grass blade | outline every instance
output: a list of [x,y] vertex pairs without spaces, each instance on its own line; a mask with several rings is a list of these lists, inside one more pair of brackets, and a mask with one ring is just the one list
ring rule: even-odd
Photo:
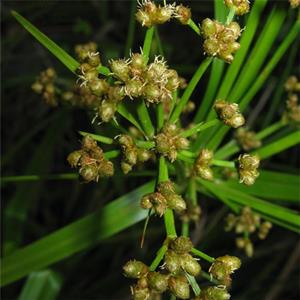
[[55,300],[60,290],[62,284],[62,280],[60,276],[56,273],[50,270],[44,270],[37,272],[32,272],[29,276],[22,290],[18,300],[42,300],[40,299],[47,300]]
[[139,203],[141,197],[145,194],[153,191],[155,183],[156,182],[152,181],[144,185],[127,194],[108,204],[104,207],[94,213],[80,219],[29,245],[19,250],[8,256],[4,257],[2,261],[1,276],[2,279],[1,284],[3,286],[13,282],[27,275],[33,271],[39,270],[79,252],[94,246],[102,240],[109,237],[142,220],[147,217],[147,211],[140,208]]

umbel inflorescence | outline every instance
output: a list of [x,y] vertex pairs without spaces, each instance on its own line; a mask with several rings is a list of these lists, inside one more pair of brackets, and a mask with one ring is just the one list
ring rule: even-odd
[[[162,55],[151,55],[145,46],[140,52],[130,53],[129,57],[109,59],[106,67],[101,60],[95,42],[76,46],[75,50],[79,63],[77,71],[78,81],[73,89],[62,93],[60,98],[74,105],[84,106],[93,112],[94,118],[112,125],[117,133],[109,138],[96,135],[94,140],[88,133],[83,139],[81,149],[71,153],[68,158],[70,165],[77,169],[84,182],[97,181],[104,177],[111,177],[119,167],[125,175],[138,169],[144,171],[146,162],[157,171],[155,188],[140,198],[140,207],[148,211],[148,219],[152,214],[164,218],[167,237],[152,264],[147,264],[133,258],[124,265],[124,275],[137,281],[130,288],[134,300],[146,299],[168,292],[180,299],[217,300],[230,298],[229,289],[231,285],[234,271],[240,268],[241,262],[237,257],[224,255],[215,259],[195,249],[188,236],[188,230],[178,237],[174,223],[174,213],[185,225],[201,220],[201,208],[197,201],[197,188],[202,189],[205,184],[227,185],[222,172],[227,168],[240,179],[234,179],[247,186],[253,185],[259,176],[260,157],[254,152],[262,145],[262,141],[256,133],[248,128],[241,107],[229,97],[217,97],[212,103],[210,110],[215,119],[189,125],[189,118],[183,115],[191,109],[190,100],[194,78],[186,85],[175,69],[168,67],[170,65]],[[151,41],[155,27],[174,19],[178,20],[180,24],[191,27],[201,38],[203,52],[208,56],[203,63],[209,63],[219,59],[231,64],[240,46],[238,40],[243,31],[238,23],[233,20],[234,14],[243,15],[249,11],[250,6],[247,0],[227,0],[223,2],[231,10],[226,22],[206,18],[197,25],[193,22],[190,8],[180,4],[158,4],[153,1],[145,0],[137,6],[136,19],[142,26],[147,28],[145,42]],[[239,215],[228,214],[226,231],[234,230],[239,236],[236,243],[250,257],[253,253],[253,245],[249,236],[257,231],[259,239],[265,239],[272,225],[268,222],[261,222],[259,215],[247,207],[243,207]],[[237,154],[232,161],[218,160],[218,149],[213,149],[207,141],[200,143],[200,147],[195,147],[194,141],[204,126],[217,126],[234,128],[234,146],[238,148]],[[286,84],[288,99],[284,119],[290,121],[299,121],[299,108],[298,101],[299,83],[296,77],[291,77]],[[45,72],[33,88],[47,98],[50,90],[57,97],[53,76],[45,79]],[[113,148],[115,158],[119,159],[119,164],[107,159],[109,152],[104,152],[96,142],[97,136],[100,143],[106,143]],[[197,281],[203,275],[211,279],[209,286],[199,287]],[[209,262],[210,266],[205,269],[205,263],[200,265],[196,255]],[[151,123],[156,116],[156,127]],[[127,119],[124,124],[121,116]]]

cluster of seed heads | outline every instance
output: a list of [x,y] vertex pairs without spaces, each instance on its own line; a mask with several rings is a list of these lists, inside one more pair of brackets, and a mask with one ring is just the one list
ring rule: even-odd
[[157,5],[153,2],[148,0],[143,0],[139,5],[138,10],[136,14],[136,19],[141,25],[149,28],[156,25],[164,24],[172,18],[176,18],[181,24],[186,25],[191,17],[191,11],[188,7],[181,5],[176,6],[176,4],[169,4],[161,6],[162,5]]
[[298,8],[296,7],[300,6],[300,0],[289,0],[290,4],[292,8]]
[[131,99],[138,98],[142,98],[148,102],[146,103],[169,103],[172,98],[172,93],[179,87],[180,83],[179,77],[176,71],[172,69],[169,69],[164,58],[160,56],[156,56],[153,62],[148,65],[143,54],[137,53],[132,53],[130,59],[125,59],[111,60],[110,63],[112,74],[122,85],[123,92]]
[[121,147],[123,156],[121,164],[121,168],[124,174],[126,174],[130,172],[134,166],[138,163],[143,163],[147,161],[151,158],[151,152],[145,149],[141,149],[136,146],[132,137],[128,135],[123,134],[119,136],[118,137],[118,141]]
[[70,153],[67,159],[70,165],[73,167],[79,168],[79,173],[82,178],[85,182],[95,181],[97,182],[100,178],[105,177],[109,177],[113,176],[114,172],[114,168],[113,163],[106,159],[105,159],[103,151],[97,144],[93,138],[89,136],[85,136],[82,141],[82,145],[81,149]]
[[234,230],[236,234],[243,234],[243,237],[237,237],[236,242],[237,247],[244,250],[247,256],[252,257],[253,255],[253,244],[249,237],[250,234],[257,232],[258,238],[264,240],[268,234],[270,229],[272,228],[272,224],[268,221],[262,222],[260,216],[252,211],[250,207],[243,207],[239,216],[237,216],[231,213],[226,217],[226,223],[225,230],[228,231]]
[[287,80],[285,84],[285,89],[288,93],[288,99],[286,102],[286,109],[283,116],[283,120],[287,122],[298,123],[300,123],[300,106],[298,102],[299,101],[300,83],[297,77],[295,76],[290,76]]
[[196,276],[201,272],[201,267],[197,260],[191,255],[189,253],[193,247],[193,245],[189,238],[185,237],[179,237],[167,242],[168,249],[165,255],[164,262],[160,272],[154,271],[150,271],[148,267],[142,262],[134,260],[128,261],[123,268],[125,276],[138,279],[137,284],[131,287],[132,294],[134,300],[145,300],[150,299],[150,296],[164,293],[168,290],[178,298],[181,299],[190,299],[190,287],[185,275],[187,273],[192,276]]
[[249,12],[250,8],[249,1],[247,0],[224,0],[225,5],[229,8],[235,10],[235,14],[238,15],[243,15]]
[[200,177],[203,179],[208,180],[212,180],[213,178],[213,172],[211,168],[210,167],[211,164],[213,159],[213,152],[208,149],[202,149],[199,154],[194,164],[194,173],[195,175]]
[[242,148],[243,150],[248,151],[250,150],[259,148],[261,146],[261,142],[257,137],[255,132],[253,131],[248,130],[246,127],[240,127],[242,128],[238,128],[235,134],[235,139],[236,137],[237,142]]
[[241,154],[238,158],[238,170],[240,183],[244,183],[246,185],[253,185],[256,179],[259,175],[258,169],[260,162],[259,158],[255,155],[245,154]]
[[116,111],[118,103],[126,96],[123,89],[120,85],[112,83],[111,84],[105,79],[99,78],[99,73],[97,69],[101,64],[100,58],[98,52],[96,52],[97,48],[95,43],[88,43],[88,44],[76,46],[75,50],[77,54],[79,60],[81,64],[78,71],[79,73],[79,77],[82,82],[80,87],[86,87],[90,90],[91,94],[97,97],[96,99],[93,97],[96,101],[94,106],[96,110],[96,115],[104,122],[109,122],[113,118]]
[[219,119],[226,125],[236,128],[243,126],[245,122],[245,120],[239,109],[239,108],[238,104],[234,103],[227,102],[223,100],[216,100],[215,105],[214,103],[214,108],[217,114]]
[[186,203],[182,197],[176,193],[174,185],[171,181],[165,181],[158,184],[156,192],[150,193],[143,196],[140,203],[142,208],[147,209],[153,209],[157,215],[162,216],[165,212],[167,208],[172,209],[181,214],[186,208]]
[[228,287],[232,286],[231,285],[232,280],[231,278],[231,274],[233,274],[235,270],[239,269],[241,265],[241,263],[240,259],[234,256],[224,255],[226,256],[219,257],[215,259],[209,270],[209,272],[212,276],[215,279],[219,281],[221,285]]
[[187,204],[187,209],[183,211],[180,215],[180,217],[181,221],[185,223],[192,222],[197,222],[201,219],[200,218],[202,211],[200,206],[198,205],[192,204],[191,201],[188,201]]
[[201,25],[201,29],[203,36],[204,40],[203,47],[206,54],[210,56],[215,56],[229,63],[233,62],[233,54],[239,49],[240,45],[237,41],[241,33],[241,28],[237,22],[232,22],[226,26],[218,21],[207,18],[202,21]]
[[193,299],[195,300],[227,300],[231,297],[227,290],[225,286],[211,286],[201,289],[201,294]]
[[39,94],[41,94],[43,99],[48,105],[53,106],[57,106],[57,98],[56,100],[54,81],[56,77],[56,73],[54,69],[53,68],[49,68],[44,71],[42,71],[36,80],[32,85],[32,87],[33,91]]
[[167,158],[172,162],[176,160],[178,151],[188,148],[189,144],[189,140],[185,138],[180,136],[181,130],[174,124],[166,124],[162,129],[160,133],[155,136],[156,151],[160,154]]

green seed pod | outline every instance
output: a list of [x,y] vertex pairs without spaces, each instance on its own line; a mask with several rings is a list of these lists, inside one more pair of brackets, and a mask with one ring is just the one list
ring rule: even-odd
[[79,163],[80,159],[82,156],[82,151],[80,150],[76,151],[74,151],[68,155],[67,159],[68,163],[72,166],[70,167],[77,167]]
[[151,152],[147,150],[143,149],[138,149],[137,152],[138,161],[143,163],[144,162],[148,161],[151,157]]
[[193,276],[197,276],[201,272],[201,268],[200,264],[196,261],[194,257],[187,253],[186,253],[181,256],[182,258],[182,262],[181,264],[183,269],[189,274]]
[[269,232],[272,227],[272,223],[271,223],[267,221],[263,223],[262,223],[260,227],[259,226],[259,231],[258,235],[259,239],[264,240],[267,236]]
[[212,20],[208,18],[207,18],[202,21],[201,26],[202,31],[205,38],[210,37],[216,34],[217,32],[217,30],[216,23]]
[[143,89],[143,95],[146,100],[151,103],[159,103],[160,101],[161,91],[158,85],[152,83],[148,83]]
[[166,195],[170,193],[175,193],[175,188],[174,183],[172,183],[169,179],[168,181],[164,181],[159,183],[157,188],[159,192],[163,194],[164,195]]
[[97,67],[97,66],[101,65],[101,61],[100,58],[99,53],[93,52],[91,52],[88,57],[87,59],[87,63],[93,67]]
[[222,263],[226,266],[226,267],[228,271],[230,274],[241,267],[241,262],[239,258],[234,256],[224,255],[226,256],[219,257],[215,260]]
[[126,84],[125,90],[125,94],[131,98],[136,98],[142,96],[143,90],[144,87],[142,82],[140,80],[136,79],[130,79]]
[[112,72],[114,76],[122,81],[126,82],[128,81],[130,77],[129,76],[130,68],[127,62],[123,59],[120,59],[116,60],[111,60],[110,63],[110,67]]
[[143,70],[146,68],[147,64],[142,54],[138,53],[135,53],[131,55],[130,66],[131,68]]
[[82,138],[82,147],[83,149],[88,151],[89,150],[93,150],[91,149],[97,148],[97,142],[89,135],[87,135]]
[[169,288],[172,293],[177,297],[180,299],[189,299],[190,297],[190,290],[189,285],[186,278],[183,276],[179,276],[175,277],[171,276],[169,279]]
[[150,295],[151,294],[149,289],[148,288],[144,288],[140,287],[137,285],[136,285],[131,288],[133,299],[134,300],[145,300],[149,299]]
[[86,79],[88,82],[93,80],[98,79],[98,72],[96,68],[93,68],[89,70],[84,74],[85,81]]
[[124,274],[126,277],[135,278],[140,278],[148,272],[148,268],[143,262],[135,260],[130,260],[123,266]]
[[167,201],[165,197],[161,194],[157,192],[151,194],[151,198],[150,200],[153,205],[153,207],[157,215],[162,216],[165,212],[167,208]]
[[229,270],[228,272],[228,267],[221,261],[215,260],[211,266],[209,270],[209,272],[214,278],[223,283],[224,279],[226,279],[230,274]]
[[171,142],[167,135],[164,134],[164,133],[160,133],[155,137],[156,147],[157,152],[158,152],[164,155],[168,155],[167,154],[172,146]]
[[179,195],[175,194],[170,194],[167,196],[165,196],[167,200],[167,206],[172,209],[176,211],[178,213],[182,213],[185,209],[186,211],[186,203],[183,198]]
[[143,196],[140,202],[140,206],[145,209],[151,209],[153,206],[151,200],[151,195],[152,193],[148,194],[147,194]]
[[98,170],[98,175],[101,177],[109,177],[113,176],[114,172],[114,166],[112,162],[107,160],[103,160],[99,163]]
[[44,87],[43,86],[39,81],[35,81],[37,82],[33,83],[31,87],[34,92],[40,94],[42,93]]
[[232,22],[226,27],[231,30],[232,34],[233,34],[235,39],[237,39],[241,34],[241,29],[238,23],[236,22]]
[[168,79],[165,88],[172,92],[173,91],[174,91],[178,88],[180,83],[178,73],[173,69],[168,69],[165,74],[165,75]]
[[181,24],[186,25],[191,17],[191,9],[181,4],[177,6],[176,6],[175,10],[176,12],[175,16]]
[[245,247],[244,247],[246,255],[249,257],[252,257],[254,252],[253,243],[249,240],[251,239],[246,239],[245,242]]
[[141,10],[138,10],[135,16],[136,16],[136,20],[141,24],[143,25],[141,26],[145,26],[149,28],[150,27],[153,25],[152,22],[152,21],[149,14],[144,11],[140,9]]
[[235,115],[231,118],[228,120],[228,123],[231,127],[236,128],[243,126],[245,124],[245,120],[242,114],[237,114]]
[[128,148],[132,148],[130,147],[134,146],[134,142],[131,136],[123,134],[121,134],[120,136],[119,134],[118,141],[123,147]]
[[213,172],[211,168],[207,167],[201,167],[197,169],[197,175],[201,177],[202,179],[212,181],[214,177],[213,176]]
[[224,0],[225,5],[229,8],[234,8],[237,15],[242,15],[248,13],[250,8],[248,0]]
[[133,166],[134,165],[137,163],[137,151],[136,147],[132,147],[130,148],[126,148],[123,152],[124,157],[126,162]]
[[92,80],[88,83],[88,85],[91,91],[94,95],[98,96],[98,97],[103,95],[108,92],[109,85],[108,84],[105,80],[96,78],[98,79]]
[[132,165],[126,162],[123,162],[122,160],[121,164],[121,168],[124,174],[128,174],[131,170],[132,172]]
[[98,173],[97,166],[94,164],[89,164],[91,165],[86,165],[80,168],[79,172],[80,176],[84,179],[85,182],[96,181],[97,181]]
[[219,52],[219,43],[216,39],[212,38],[211,38],[204,40],[203,46],[204,52],[208,54],[210,56],[216,56]]
[[169,275],[165,275],[158,272],[149,272],[147,276],[149,287],[157,292],[162,293],[166,291],[168,287],[168,283]]
[[171,273],[176,274],[180,271],[181,265],[181,258],[176,252],[172,250],[168,250],[165,255],[164,260],[164,261],[166,265],[167,270]]
[[103,100],[98,108],[98,112],[99,116],[103,122],[109,122],[114,116],[117,109],[117,107],[116,103],[114,103],[108,100]]
[[178,137],[175,141],[175,145],[177,149],[178,150],[187,149],[189,146],[189,140],[186,138],[182,137]]
[[172,250],[173,249],[176,253],[181,254],[187,253],[191,251],[193,247],[193,245],[189,237],[181,236],[176,238],[171,242],[170,246]]
[[203,297],[200,299],[209,300],[228,300],[230,299],[230,295],[227,290],[223,287],[209,286],[211,287],[204,288],[201,292],[200,296]]

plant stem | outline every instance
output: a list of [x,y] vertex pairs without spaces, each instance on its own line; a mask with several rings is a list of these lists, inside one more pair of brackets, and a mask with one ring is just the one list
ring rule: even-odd
[[190,18],[188,21],[187,25],[198,35],[199,35],[200,37],[201,33],[199,26],[196,25],[194,21]]
[[151,141],[146,141],[136,140],[135,142],[136,146],[138,146],[140,148],[149,149],[147,150],[154,148],[155,146],[155,142]]
[[109,151],[104,153],[104,157],[107,159],[115,158],[119,156],[121,152],[119,151],[121,150],[111,150],[113,151]]
[[216,119],[209,121],[205,123],[201,123],[197,124],[191,128],[184,131],[179,135],[183,137],[188,137],[199,132],[216,125],[220,123],[221,122],[217,119]]
[[[174,217],[173,211],[170,209],[168,207],[164,214],[164,219],[167,236],[172,238],[177,236],[176,231]],[[160,156],[159,161],[159,168],[157,182],[158,183],[165,181],[167,181],[169,179],[168,174],[168,170],[166,162],[164,157],[162,156]]]
[[204,73],[212,61],[212,57],[209,57],[204,60],[200,65],[193,76],[183,94],[177,105],[173,111],[170,118],[170,122],[172,123],[176,123],[181,113],[197,85],[201,78]]
[[197,196],[196,183],[194,178],[192,177],[191,177],[188,184],[187,191],[187,196],[189,200],[191,200],[192,203],[195,207],[197,204]]
[[204,271],[201,271],[201,276],[206,279],[215,284],[218,285],[220,284],[220,282],[213,278],[211,275]]
[[56,174],[38,175],[27,175],[13,176],[9,176],[1,177],[1,183],[10,182],[17,182],[30,181],[49,180],[73,180],[78,179],[78,174],[74,173],[64,173],[60,174]]
[[87,132],[79,131],[79,134],[83,136],[90,136],[95,140],[102,143],[107,144],[113,144],[114,141],[111,138],[99,135],[93,134]]
[[128,29],[126,44],[125,49],[125,56],[129,56],[130,52],[130,50],[132,47],[134,39],[135,27],[135,18],[136,6],[136,2],[135,0],[131,0],[130,17]]
[[235,168],[235,164],[234,162],[221,160],[213,159],[212,161],[212,165],[217,166],[231,168]]
[[199,250],[195,248],[192,248],[191,252],[195,255],[198,256],[211,263],[213,263],[215,259],[212,257]]
[[147,30],[146,33],[143,46],[143,55],[146,62],[148,62],[151,48],[152,41],[153,37],[153,32],[154,34],[155,27],[152,26],[152,27]]
[[182,222],[182,224],[181,235],[184,236],[188,237],[189,235],[189,222]]
[[226,25],[230,24],[232,21],[235,15],[235,10],[234,8],[230,8],[230,10],[227,17],[226,21]]
[[285,126],[287,124],[285,124],[281,121],[279,121],[269,126],[258,133],[257,132],[256,136],[258,139],[263,139],[268,136]]
[[167,245],[163,245],[158,251],[156,256],[152,263],[151,262],[150,268],[149,266],[150,271],[155,271],[155,270],[159,265],[163,258],[165,254],[168,249],[168,246]]

